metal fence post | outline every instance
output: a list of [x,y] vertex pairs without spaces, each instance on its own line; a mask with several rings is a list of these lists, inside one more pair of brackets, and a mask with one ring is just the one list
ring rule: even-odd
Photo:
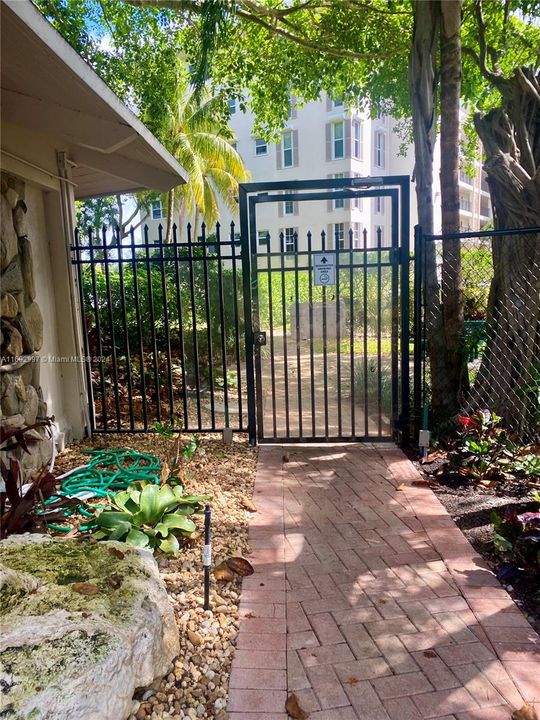
[[424,356],[422,324],[423,326],[422,308],[424,269],[424,246],[425,242],[421,225],[416,225],[414,229],[414,315],[413,342],[414,346],[413,355],[414,401],[414,424],[415,442],[417,442],[421,423],[423,398],[422,397],[422,381],[423,371],[422,367]]
[[254,446],[257,440],[256,404],[255,387],[254,354],[254,341],[252,309],[251,264],[250,252],[251,254],[247,197],[247,190],[240,184],[239,193],[239,198],[241,245],[241,253],[242,271],[245,338],[246,381],[247,397],[248,427],[249,443]]

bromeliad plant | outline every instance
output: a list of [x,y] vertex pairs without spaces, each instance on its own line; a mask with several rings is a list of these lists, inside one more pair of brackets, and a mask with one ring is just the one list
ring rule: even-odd
[[538,449],[531,446],[521,446],[512,439],[501,424],[501,418],[494,413],[485,410],[470,416],[462,416],[458,418],[458,436],[452,451],[448,455],[450,467],[456,469],[461,474],[483,484],[488,484],[500,479],[513,479],[517,477],[538,477],[540,473],[540,457],[537,453]]
[[123,541],[138,548],[157,549],[167,554],[177,555],[182,541],[191,537],[196,530],[196,526],[191,517],[194,514],[202,511],[204,503],[210,500],[212,496],[204,495],[192,496],[183,494],[183,487],[179,485],[171,486],[167,484],[158,486],[150,483],[142,482],[131,485],[127,490],[118,493],[110,498],[111,509],[104,510],[96,517],[99,529],[93,536],[99,539]]

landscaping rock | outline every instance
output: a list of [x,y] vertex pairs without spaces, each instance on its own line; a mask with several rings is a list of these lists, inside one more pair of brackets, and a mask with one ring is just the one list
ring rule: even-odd
[[16,328],[4,321],[2,323],[2,330],[4,338],[4,342],[2,346],[2,354],[7,357],[19,358],[22,354],[23,348],[22,337],[20,332]]
[[13,222],[16,233],[18,237],[27,237],[27,225],[26,220],[27,206],[23,200],[19,200],[16,206],[13,211]]
[[14,373],[3,373],[0,382],[1,409],[3,414],[7,416],[14,416],[22,413],[26,397],[25,387],[20,376]]
[[39,400],[37,391],[33,386],[29,385],[25,387],[25,398],[24,405],[22,409],[22,413],[26,424],[29,426],[35,424],[38,412]]
[[13,318],[17,315],[18,311],[18,305],[16,299],[10,293],[6,293],[2,295],[0,302],[0,316],[8,318]]
[[[0,643],[0,671],[3,714],[22,720],[124,720],[132,713],[134,689],[149,685],[166,674],[179,650],[178,631],[167,595],[160,581],[156,564],[150,553],[115,542],[80,542],[29,534],[14,537],[0,543],[0,588],[3,612],[3,633]],[[92,587],[91,594],[83,589]]]
[[2,269],[8,266],[17,253],[18,248],[17,243],[17,236],[13,224],[12,209],[5,195],[1,195],[1,218],[0,241],[0,266]]
[[[23,283],[21,271],[18,259],[14,259],[9,265],[2,276],[2,292],[8,292],[14,294],[20,293],[23,287]],[[1,266],[4,267],[4,263],[3,259],[4,255],[4,245],[2,240],[2,262]],[[6,259],[9,255],[9,252],[6,252]],[[15,233],[14,236],[16,238]]]
[[[140,688],[134,699],[139,705],[132,711],[136,720],[227,720],[227,696],[231,666],[239,623],[240,576],[229,582],[213,584],[210,594],[211,610],[204,611],[202,556],[203,537],[187,542],[177,557],[158,557],[160,571],[175,611],[180,633],[180,652],[169,675],[151,688]],[[198,451],[179,468],[187,493],[212,495],[212,541],[214,565],[231,556],[245,556],[249,554],[247,531],[248,511],[244,508],[241,500],[252,497],[257,451],[250,447],[245,436],[235,434],[232,445],[224,446],[220,434],[204,436],[204,455]],[[147,452],[149,448],[171,467],[176,453],[176,441],[154,435],[95,436],[92,441],[70,446],[57,458],[56,472],[63,472],[86,461],[86,457],[80,450],[116,447],[130,447],[141,452]],[[202,517],[197,516],[195,521],[202,530]],[[188,443],[191,436],[185,435],[182,443]]]
[[31,337],[34,348],[37,352],[41,349],[43,344],[43,318],[39,307],[36,302],[33,302],[25,308],[25,316],[26,326]]
[[30,242],[27,237],[18,237],[18,249],[21,266],[24,290],[27,303],[35,301],[36,293],[34,280],[33,267],[32,250]]

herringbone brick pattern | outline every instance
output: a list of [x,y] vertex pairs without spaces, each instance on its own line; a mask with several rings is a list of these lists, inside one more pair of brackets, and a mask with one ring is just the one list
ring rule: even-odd
[[[293,691],[311,720],[510,720],[512,711],[527,702],[540,704],[540,640],[481,558],[477,555],[430,489],[418,483],[420,476],[402,453],[392,445],[322,445],[260,448],[254,500],[258,508],[250,527],[251,559],[257,572],[244,580],[240,610],[242,619],[231,676],[228,709],[231,720],[286,720],[285,702]],[[283,463],[283,452],[289,454],[290,462]]]

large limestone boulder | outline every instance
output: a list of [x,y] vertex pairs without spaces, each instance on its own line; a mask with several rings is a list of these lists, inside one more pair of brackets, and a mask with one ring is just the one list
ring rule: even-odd
[[80,542],[37,535],[15,536],[0,543],[0,586],[3,632],[0,641],[0,686],[3,717],[21,720],[122,720],[130,715],[135,688],[147,686],[166,673],[179,650],[178,631],[167,595],[160,581],[155,561],[150,553],[115,542]]

